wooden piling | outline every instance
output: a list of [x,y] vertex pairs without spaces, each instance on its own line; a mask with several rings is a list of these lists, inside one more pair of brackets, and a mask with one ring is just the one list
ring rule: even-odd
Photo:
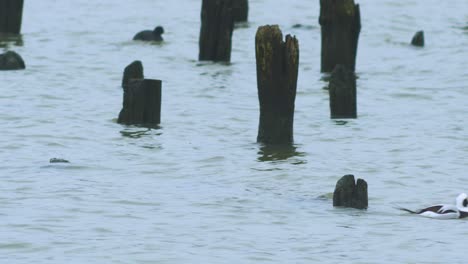
[[249,8],[248,4],[248,0],[234,0],[233,5],[233,12],[234,22],[246,22],[248,19],[248,12]]
[[0,32],[5,33],[16,34],[20,34],[22,21],[23,5],[24,0],[0,0]]
[[422,47],[423,47],[425,43],[424,38],[424,31],[420,31],[416,32],[412,39],[411,43],[413,46]]
[[337,65],[333,71],[330,78],[329,87],[329,92],[330,108],[331,118],[357,118],[357,110],[356,87],[356,78],[354,73],[348,69],[343,65]]
[[136,60],[138,61],[134,61],[125,68],[124,71],[122,81],[122,87],[126,88],[125,87],[127,86],[130,79],[143,79],[144,77],[143,70],[143,66],[141,62],[141,61]]
[[199,61],[219,61],[230,62],[232,38],[232,34],[234,26],[233,13],[233,0],[203,0],[202,4],[201,19],[201,26],[199,42]]
[[118,118],[118,123],[129,125],[140,125],[153,126],[160,123],[161,107],[161,89],[162,83],[160,80],[146,79],[131,79],[124,90],[123,107]]
[[354,175],[345,175],[337,182],[333,196],[333,206],[337,206],[348,207],[359,209],[367,209],[368,205],[368,197],[367,182],[362,179],[358,179],[356,184]]
[[256,44],[257,84],[260,107],[260,117],[257,141],[269,144],[281,144],[293,142],[293,127],[295,103],[299,58],[299,45],[297,39],[287,34],[285,42],[282,33],[277,25],[258,27],[255,40]]
[[358,41],[361,26],[360,17],[360,9],[358,4],[354,4],[354,0],[320,0],[320,12],[319,23],[321,26],[321,72],[331,72],[337,64],[341,64],[347,66],[350,70],[355,71],[355,67]]

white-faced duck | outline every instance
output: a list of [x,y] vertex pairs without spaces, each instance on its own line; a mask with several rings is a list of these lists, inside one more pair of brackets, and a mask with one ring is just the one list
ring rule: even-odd
[[133,37],[133,40],[152,41],[162,42],[163,40],[162,36],[161,36],[164,32],[164,31],[163,27],[159,26],[157,26],[153,31],[149,30],[145,30],[138,33]]
[[450,219],[463,218],[468,217],[468,197],[465,193],[461,193],[456,199],[456,205],[448,204],[443,204],[435,205],[415,211],[404,208],[397,208],[411,213],[416,214],[427,217],[441,219]]

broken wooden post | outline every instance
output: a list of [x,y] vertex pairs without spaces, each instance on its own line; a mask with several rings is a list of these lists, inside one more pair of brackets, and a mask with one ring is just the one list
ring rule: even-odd
[[358,209],[367,209],[368,205],[368,199],[367,182],[362,179],[358,179],[356,184],[354,175],[345,175],[337,182],[333,196],[333,206],[337,206],[350,207]]
[[350,70],[355,71],[355,66],[358,42],[361,25],[360,18],[360,10],[358,4],[354,4],[354,0],[320,0],[320,12],[319,23],[321,27],[321,72],[331,72],[337,64],[341,64],[347,66]]
[[202,4],[201,19],[201,27],[199,43],[199,60],[203,61],[207,60],[212,61],[220,61],[229,62],[231,55],[231,45],[232,33],[234,25],[233,16],[233,0],[203,0]]
[[124,70],[122,82],[122,87],[126,87],[130,79],[142,79],[144,78],[143,71],[143,66],[141,62],[141,61],[136,60],[138,61],[134,61],[125,68]]
[[129,125],[145,125],[152,126],[160,123],[161,103],[161,87],[162,83],[160,80],[146,79],[131,79],[126,87],[124,87],[123,106],[118,118],[118,123]]
[[356,78],[354,73],[348,69],[343,65],[337,65],[333,71],[330,78],[329,87],[329,94],[330,106],[331,118],[357,118],[357,111],[356,88]]
[[234,0],[233,5],[233,12],[234,22],[246,22],[248,19],[248,0]]
[[424,45],[424,31],[420,31],[416,32],[412,39],[411,44],[414,46],[423,47]]
[[24,61],[21,56],[17,53],[13,51],[8,51],[0,55],[0,70],[16,70],[25,69],[25,65]]
[[293,143],[293,127],[295,103],[299,58],[299,47],[297,39],[287,34],[285,42],[282,33],[277,25],[258,27],[255,40],[256,48],[257,80],[257,84],[260,107],[260,118],[257,141],[263,143],[274,144]]
[[22,21],[23,5],[24,0],[0,0],[0,32],[5,33],[20,34]]

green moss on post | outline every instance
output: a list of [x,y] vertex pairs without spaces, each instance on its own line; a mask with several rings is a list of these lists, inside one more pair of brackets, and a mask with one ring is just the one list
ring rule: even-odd
[[319,23],[321,26],[321,39],[322,44],[321,57],[321,72],[331,72],[338,63],[344,65],[350,70],[355,71],[356,58],[359,34],[361,26],[359,4],[354,4],[354,0],[320,0],[320,12]]
[[23,0],[0,0],[0,32],[5,33],[16,34],[20,34],[21,30],[22,19],[23,7]]
[[258,92],[260,107],[260,117],[257,141],[269,144],[284,144],[293,142],[293,127],[295,103],[299,58],[299,45],[297,39],[287,34],[285,42],[282,33],[277,25],[270,26],[260,26],[257,32],[255,40],[256,46],[257,79]]

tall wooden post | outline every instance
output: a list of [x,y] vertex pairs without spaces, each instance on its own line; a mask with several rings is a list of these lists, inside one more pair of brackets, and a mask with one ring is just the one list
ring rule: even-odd
[[201,27],[199,43],[199,60],[203,61],[207,60],[212,61],[220,61],[229,62],[231,55],[232,34],[234,26],[233,13],[233,0],[203,0],[202,4],[201,19]]
[[23,5],[24,0],[0,0],[0,32],[5,33],[20,34],[22,21]]
[[257,141],[263,143],[274,144],[293,143],[293,127],[295,103],[299,58],[299,45],[297,39],[287,34],[285,42],[282,33],[277,25],[270,26],[266,25],[258,28],[255,39],[256,43],[257,83],[260,108],[260,117]]
[[129,125],[156,125],[160,123],[161,107],[161,86],[162,82],[160,80],[144,79],[131,79],[128,83],[124,90],[123,107],[118,118],[118,123]]
[[329,92],[330,106],[331,118],[357,118],[357,110],[356,87],[356,78],[354,73],[342,65],[337,65],[333,71],[330,78],[329,87]]
[[233,5],[234,22],[246,22],[248,19],[248,12],[249,8],[248,4],[248,0],[234,0]]
[[358,4],[354,4],[354,0],[320,0],[320,12],[319,23],[321,26],[322,51],[321,49],[321,72],[331,72],[337,64],[343,64],[351,70],[355,72],[355,68],[358,40],[361,26],[360,17],[360,10]]

